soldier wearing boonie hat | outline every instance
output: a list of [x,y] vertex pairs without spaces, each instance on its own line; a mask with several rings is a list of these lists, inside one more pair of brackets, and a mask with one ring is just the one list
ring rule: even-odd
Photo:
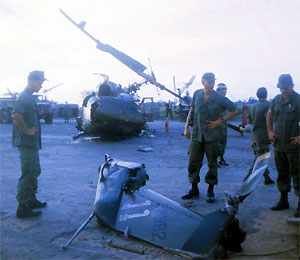
[[[300,188],[299,179],[300,171],[299,163],[300,153],[300,135],[299,131],[300,127],[300,96],[294,89],[294,85],[293,80],[290,74],[283,74],[279,77],[277,86],[280,90],[281,94],[277,95],[272,101],[270,108],[267,115],[267,126],[269,139],[274,143],[274,154],[276,166],[278,172],[277,183],[278,190],[280,191],[281,195],[280,199],[276,205],[270,208],[271,210],[276,211],[289,208],[288,194],[291,190],[291,179],[292,179],[294,191],[296,195],[299,199]],[[300,216],[299,208],[300,200],[298,202],[298,207],[294,215],[296,217]],[[275,131],[273,131],[273,124],[275,121]]]

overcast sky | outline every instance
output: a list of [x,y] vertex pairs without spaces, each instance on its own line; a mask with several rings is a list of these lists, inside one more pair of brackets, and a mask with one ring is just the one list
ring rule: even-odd
[[[269,98],[274,96],[280,92],[276,87],[279,74],[289,73],[293,76],[296,91],[300,91],[300,0],[135,0],[0,0],[1,29],[0,54],[0,92],[4,93],[8,87],[12,91],[22,91],[26,85],[28,73],[33,70],[44,70],[49,81],[44,84],[45,90],[63,81],[64,84],[48,93],[48,98],[61,102],[80,102],[80,92],[86,89],[94,90],[99,78],[92,73],[104,73],[109,75],[110,80],[125,86],[135,81],[140,82],[141,78],[111,55],[97,50],[95,43],[62,16],[59,11],[60,7],[77,22],[84,20],[88,23],[84,28],[96,38],[124,52],[149,68],[148,58],[151,59],[152,67],[158,82],[173,90],[173,74],[179,87],[193,75],[197,76],[195,82],[190,89],[191,93],[201,87],[201,77],[204,72],[214,72],[218,82],[224,82],[228,87],[228,96],[235,101],[255,96],[257,87],[265,86],[269,91]],[[147,85],[139,92],[139,96],[153,96],[157,99],[173,100],[173,96],[161,91],[158,97],[156,87]]]

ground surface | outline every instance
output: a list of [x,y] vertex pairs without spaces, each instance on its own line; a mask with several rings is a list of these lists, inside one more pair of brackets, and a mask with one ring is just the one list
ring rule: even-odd
[[[180,196],[190,188],[187,178],[187,150],[189,141],[182,136],[184,123],[171,121],[169,133],[164,132],[163,124],[160,120],[148,125],[155,130],[153,137],[144,136],[118,141],[99,141],[86,139],[72,140],[72,136],[76,134],[75,121],[65,124],[57,118],[52,125],[42,125],[43,148],[40,152],[42,173],[39,179],[38,197],[48,202],[48,206],[44,209],[41,217],[30,219],[17,219],[15,215],[17,204],[15,197],[18,179],[20,175],[19,151],[11,147],[12,125],[0,125],[1,144],[0,148],[1,162],[1,203],[0,207],[1,225],[1,259],[180,259],[181,257],[145,242],[133,238],[125,239],[121,234],[99,226],[94,219],[72,244],[67,251],[63,251],[62,247],[78,227],[82,224],[92,211],[98,176],[97,169],[103,163],[105,153],[125,161],[144,163],[150,178],[147,187],[183,205]],[[279,212],[272,212],[268,209],[280,198],[275,184],[266,186],[261,183],[252,195],[241,205],[237,216],[240,220],[242,228],[248,232],[246,241],[242,245],[244,249],[242,253],[227,253],[227,259],[299,259],[299,226],[287,223],[287,217],[292,216],[298,200],[294,194],[290,193],[290,209]],[[191,209],[205,214],[224,206],[224,191],[236,191],[246,173],[252,159],[251,140],[249,135],[242,136],[228,129],[228,143],[225,157],[230,166],[219,168],[219,183],[216,190],[217,203],[209,204],[205,202],[207,184],[200,182],[200,198],[194,201]],[[276,172],[273,157],[269,167],[272,179],[276,179]],[[137,150],[140,146],[149,146],[154,148],[153,152],[144,153]],[[201,178],[203,181],[207,167],[206,161],[201,171]]]

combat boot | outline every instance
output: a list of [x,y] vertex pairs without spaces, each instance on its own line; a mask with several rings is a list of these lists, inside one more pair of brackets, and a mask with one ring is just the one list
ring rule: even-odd
[[184,200],[200,197],[199,196],[199,190],[197,184],[198,183],[194,183],[193,182],[192,187],[187,194],[184,195],[180,198]]
[[264,175],[264,185],[269,185],[274,183],[274,181],[268,176],[270,175],[266,175],[265,177]]
[[16,214],[17,218],[24,218],[35,217],[41,215],[41,211],[34,211],[29,207],[25,204],[19,203],[18,208]]
[[42,202],[36,199],[33,201],[30,202],[30,204],[29,202],[27,206],[32,209],[43,208],[47,206],[47,202]]
[[295,212],[294,215],[294,217],[299,218],[300,216],[300,207],[299,209],[300,200],[298,203],[298,207]]
[[219,164],[221,165],[228,166],[230,165],[225,161],[225,160],[223,156],[220,156]]
[[215,185],[209,185],[207,193],[207,197],[206,201],[209,203],[213,203],[215,201],[214,186]]
[[286,209],[290,208],[289,207],[288,196],[288,192],[281,192],[281,197],[278,203],[274,206],[270,208],[273,211],[278,211]]

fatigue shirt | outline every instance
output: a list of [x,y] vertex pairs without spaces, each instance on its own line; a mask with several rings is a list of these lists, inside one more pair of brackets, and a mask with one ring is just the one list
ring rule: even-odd
[[253,143],[256,143],[260,150],[261,149],[269,148],[270,141],[268,135],[266,122],[266,118],[268,110],[269,110],[270,104],[268,101],[262,100],[258,100],[258,102],[257,102],[250,107],[250,111],[248,117],[249,120],[252,125],[252,130],[251,134]]
[[[228,126],[227,122],[223,122],[221,125],[221,127],[223,131],[223,132],[227,130],[227,124]],[[227,110],[221,113],[221,117],[225,117],[227,114],[228,113]]]
[[275,119],[275,129],[276,139],[274,144],[275,150],[283,152],[290,152],[299,150],[299,146],[289,144],[291,143],[291,137],[295,137],[299,136],[300,132],[300,97],[298,93],[294,91],[292,91],[291,95],[286,103],[284,103],[283,95],[281,94],[277,95],[272,101],[270,109],[271,109],[274,115]]
[[208,129],[206,125],[208,123],[205,121],[214,121],[220,118],[223,112],[227,110],[231,112],[236,109],[234,103],[227,98],[213,90],[210,97],[205,101],[204,97],[204,93],[203,89],[194,92],[192,106],[194,109],[194,124],[193,128],[192,139],[197,141],[202,142],[203,138],[205,142],[218,141],[222,137],[221,133],[221,125],[213,129]]
[[38,108],[36,103],[31,92],[26,88],[20,95],[17,99],[12,113],[18,113],[22,115],[27,128],[37,127],[38,131],[34,136],[29,136],[23,133],[21,129],[19,129],[14,123],[13,127],[12,144],[17,147],[26,147],[34,149],[41,149],[41,130],[38,112]]

